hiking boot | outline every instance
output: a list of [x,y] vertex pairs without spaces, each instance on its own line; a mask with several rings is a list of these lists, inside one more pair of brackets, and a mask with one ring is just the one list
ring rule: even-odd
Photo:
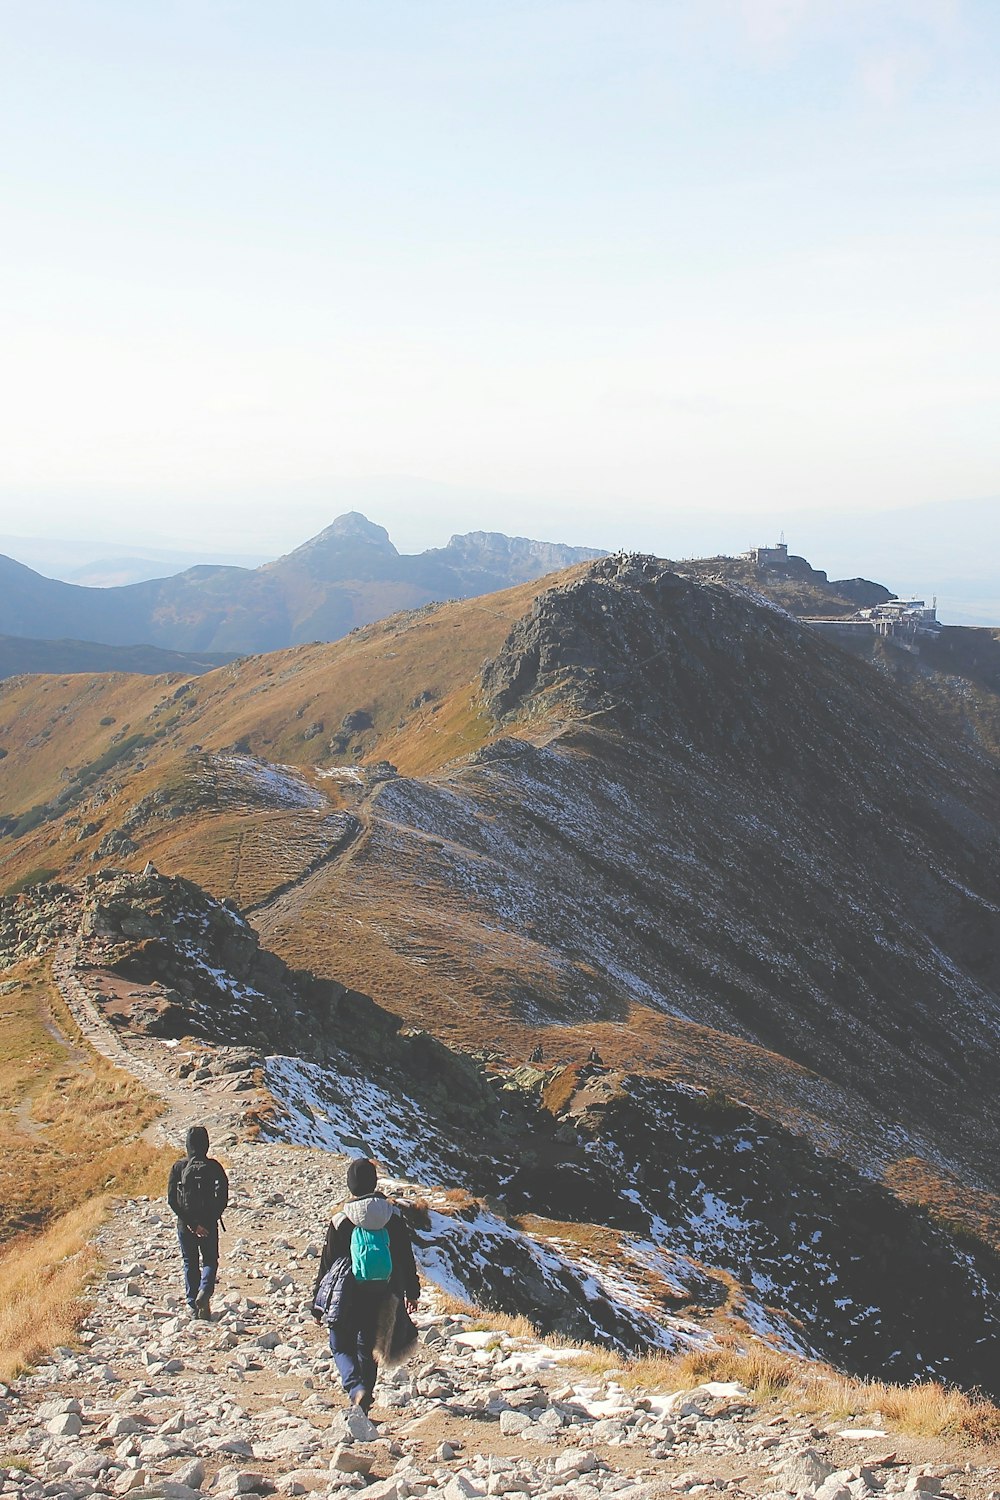
[[195,1302],[195,1316],[206,1321],[211,1321],[211,1303],[209,1294],[205,1293],[200,1293]]
[[351,1404],[362,1409],[367,1416],[366,1403],[369,1399],[367,1393],[363,1387],[359,1385],[353,1388],[349,1395],[349,1399]]

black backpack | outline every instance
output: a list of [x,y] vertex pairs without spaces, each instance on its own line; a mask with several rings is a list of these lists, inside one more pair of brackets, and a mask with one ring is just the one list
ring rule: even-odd
[[178,1183],[177,1196],[183,1220],[190,1226],[212,1227],[219,1219],[218,1200],[218,1178],[214,1165],[201,1156],[187,1159],[181,1171]]

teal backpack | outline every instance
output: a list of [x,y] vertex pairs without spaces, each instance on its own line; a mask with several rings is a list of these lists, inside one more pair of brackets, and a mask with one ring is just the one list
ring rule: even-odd
[[351,1244],[352,1273],[358,1281],[388,1281],[392,1274],[392,1259],[387,1228],[370,1230],[355,1225],[352,1235]]

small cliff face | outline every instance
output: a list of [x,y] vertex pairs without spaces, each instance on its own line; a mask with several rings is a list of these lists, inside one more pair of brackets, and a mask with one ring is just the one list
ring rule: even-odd
[[606,1070],[582,1069],[549,1085],[547,1095],[564,1134],[571,1129],[614,1169],[631,1209],[648,1213],[656,1235],[672,1249],[730,1273],[741,1283],[744,1315],[752,1324],[754,1313],[745,1303],[779,1307],[791,1315],[807,1345],[843,1368],[889,1381],[913,1379],[913,1375],[973,1382],[1000,1397],[993,1343],[984,1334],[1000,1316],[1000,1258],[981,1244],[955,1238],[925,1212],[900,1203],[879,1181],[822,1154],[746,1106],[655,1079]]
[[374,1154],[390,1172],[435,1185],[418,1221],[445,1280],[490,1306],[527,1316],[543,1329],[628,1349],[676,1347],[734,1323],[785,1349],[827,1358],[851,1372],[902,1380],[931,1375],[976,1384],[1000,1396],[979,1330],[1000,1315],[1000,1262],[983,1245],[955,1239],[920,1209],[906,1206],[873,1179],[754,1111],[691,1086],[595,1064],[544,1072],[458,1054],[357,992],[289,968],[262,947],[244,918],[185,879],[105,873],[78,887],[45,886],[0,903],[0,952],[9,962],[57,949],[99,1016],[124,1038],[195,1039],[203,1076],[270,1090],[271,1104],[251,1117],[264,1135],[341,1152]]
[[424,557],[438,559],[456,570],[470,588],[478,579],[483,592],[506,587],[599,558],[604,555],[601,550],[533,540],[522,537],[509,537],[501,533],[476,531],[452,536],[446,548],[430,550]]

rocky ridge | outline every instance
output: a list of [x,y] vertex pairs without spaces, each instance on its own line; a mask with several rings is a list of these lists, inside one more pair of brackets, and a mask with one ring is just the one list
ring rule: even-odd
[[[427,1280],[419,1355],[380,1384],[373,1423],[342,1403],[321,1333],[306,1314],[322,1232],[332,1206],[343,1196],[345,1158],[316,1150],[244,1139],[241,1102],[198,1084],[196,1069],[179,1078],[159,1074],[169,1111],[156,1128],[177,1143],[192,1119],[207,1119],[234,1188],[212,1321],[192,1323],[185,1312],[171,1215],[162,1200],[125,1201],[101,1234],[105,1273],[94,1288],[78,1349],[60,1348],[37,1371],[0,1390],[0,1492],[24,1500],[188,1500],[285,1495],[329,1499],[356,1491],[371,1500],[464,1499],[496,1495],[594,1500],[713,1494],[793,1500],[870,1500],[898,1495],[996,1500],[999,1469],[987,1456],[887,1434],[876,1413],[853,1425],[774,1412],[738,1385],[710,1383],[667,1394],[625,1388],[617,1371],[589,1375],[577,1351],[486,1328],[439,1299],[433,1242],[417,1249]],[[151,1079],[157,1068],[137,1058],[96,1014],[86,1015],[90,1037]],[[392,1194],[419,1214],[417,1184],[393,1181]]]
[[183,879],[104,872],[76,888],[51,885],[0,903],[0,951],[13,960],[51,952],[54,976],[67,1002],[97,1047],[140,1075],[153,1092],[184,1099],[189,1120],[198,1103],[228,1111],[268,1139],[375,1155],[397,1176],[421,1183],[428,1201],[414,1231],[429,1238],[440,1284],[482,1304],[529,1317],[541,1329],[623,1350],[697,1348],[734,1329],[805,1357],[824,1357],[852,1371],[889,1379],[944,1376],[992,1389],[992,1352],[979,1334],[997,1320],[1000,1271],[985,1246],[957,1242],[925,1213],[902,1204],[874,1175],[857,1172],[751,1109],[690,1086],[593,1062],[549,1070],[508,1068],[496,1057],[458,1054],[354,991],[292,970],[261,948],[257,934],[240,914]]

